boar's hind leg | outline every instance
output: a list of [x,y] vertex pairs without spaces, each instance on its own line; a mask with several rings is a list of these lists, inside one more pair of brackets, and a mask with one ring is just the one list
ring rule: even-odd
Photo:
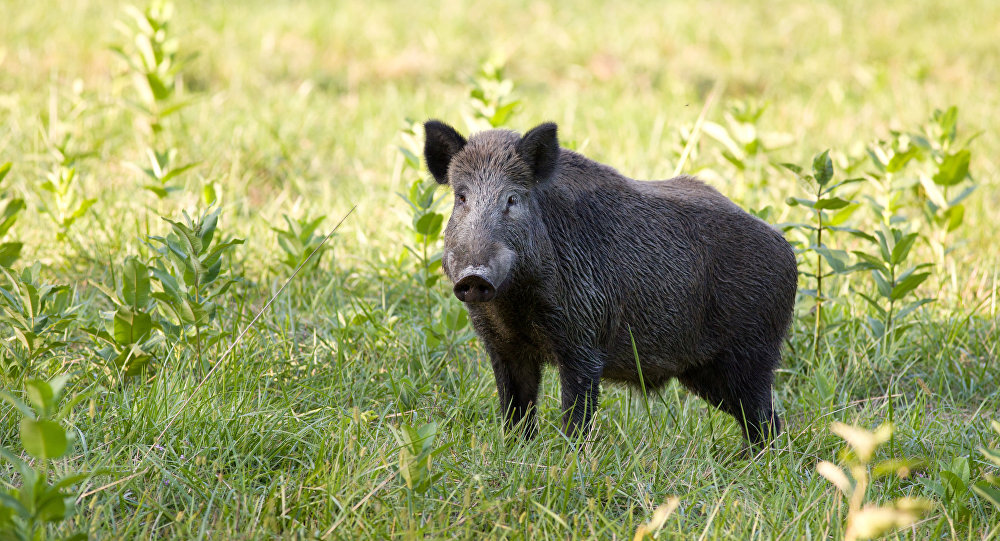
[[582,350],[559,356],[559,367],[564,429],[566,433],[572,437],[580,437],[588,433],[592,416],[596,409],[599,397],[599,386],[603,364],[603,360],[600,354],[587,350]]
[[521,355],[501,354],[488,347],[497,386],[505,432],[511,434],[520,428],[526,438],[532,438],[536,431],[535,415],[537,395],[542,375],[542,361],[535,352],[525,352]]
[[773,413],[771,394],[774,368],[780,358],[773,354],[736,355],[728,351],[718,355],[714,361],[687,371],[679,377],[680,382],[711,404],[734,417],[751,446],[759,448],[768,439],[777,435],[781,430],[780,419]]

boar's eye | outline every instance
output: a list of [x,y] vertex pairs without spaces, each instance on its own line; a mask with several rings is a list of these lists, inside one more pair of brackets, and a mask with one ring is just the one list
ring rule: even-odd
[[466,196],[460,193],[455,195],[455,199],[458,204],[465,204],[466,200]]
[[507,201],[507,207],[509,208],[516,205],[518,203],[518,199],[516,195],[510,195]]

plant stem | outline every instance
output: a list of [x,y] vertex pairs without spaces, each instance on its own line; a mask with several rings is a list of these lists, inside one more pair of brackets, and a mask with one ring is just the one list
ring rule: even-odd
[[428,327],[431,323],[430,285],[428,285],[429,273],[429,266],[427,254],[428,243],[429,243],[428,235],[422,235],[422,258],[421,263],[423,267],[423,287],[425,298],[425,311]]
[[[822,315],[823,294],[822,283],[823,276],[822,265],[822,255],[817,251],[816,254],[816,279],[817,283],[814,332],[814,359],[818,359],[819,355],[821,319]],[[823,228],[822,219],[822,210],[817,210],[817,223],[816,244],[817,248],[822,247],[822,232]]]
[[[888,349],[891,344],[890,334],[892,329],[893,322],[894,302],[890,295],[889,306],[887,311],[883,337],[883,355],[888,356]],[[895,279],[895,265],[889,265],[890,277],[889,286],[894,288],[896,284]]]

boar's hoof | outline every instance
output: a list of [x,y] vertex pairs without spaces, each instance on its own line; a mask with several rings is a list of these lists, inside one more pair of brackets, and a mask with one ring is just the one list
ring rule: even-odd
[[496,292],[495,287],[487,280],[483,277],[478,275],[470,275],[463,278],[454,285],[454,293],[461,302],[472,303],[486,302],[494,299]]

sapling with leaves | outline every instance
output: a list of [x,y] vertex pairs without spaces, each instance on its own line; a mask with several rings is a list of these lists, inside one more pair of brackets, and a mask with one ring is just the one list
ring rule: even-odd
[[102,360],[105,372],[112,383],[123,382],[126,378],[142,374],[154,359],[154,347],[162,341],[162,335],[155,332],[160,326],[152,317],[155,304],[152,294],[149,268],[134,255],[125,258],[115,283],[114,291],[95,284],[98,289],[113,303],[114,309],[103,314],[105,328],[84,328],[98,346],[96,354]]
[[417,140],[418,123],[407,118],[407,124],[401,133],[402,144],[398,148],[404,158],[404,174],[412,177],[407,194],[397,193],[411,209],[411,227],[414,234],[415,246],[405,245],[405,249],[417,259],[417,271],[415,275],[423,292],[427,318],[431,316],[432,306],[430,300],[433,286],[440,280],[441,250],[439,249],[444,218],[443,214],[437,211],[444,197],[434,198],[437,185],[433,180],[427,178],[419,156],[421,142]]
[[49,216],[56,227],[58,240],[62,241],[67,239],[70,228],[97,202],[95,198],[87,198],[81,195],[76,168],[59,164],[46,174],[46,180],[39,185],[40,189],[48,194],[38,192],[44,203],[42,211]]
[[150,245],[158,254],[150,270],[160,289],[151,294],[162,317],[160,324],[167,337],[188,341],[193,340],[199,364],[203,362],[203,350],[216,344],[224,335],[212,325],[216,320],[218,305],[224,301],[226,292],[238,279],[224,269],[225,257],[234,247],[243,243],[243,239],[229,239],[215,242],[220,208],[193,219],[185,212],[182,221],[175,221],[164,218],[171,226],[171,233],[164,237],[150,236]]
[[[79,393],[63,403],[69,375],[61,375],[48,380],[27,380],[24,385],[26,401],[5,390],[0,390],[0,398],[20,412],[19,434],[21,447],[34,459],[33,464],[21,458],[18,453],[8,447],[0,447],[0,462],[7,462],[20,477],[20,488],[0,488],[0,539],[26,541],[45,539],[47,525],[60,523],[72,517],[75,511],[76,496],[68,491],[71,487],[90,477],[90,473],[72,473],[49,481],[51,460],[64,457],[71,451],[74,433],[63,428],[61,423],[76,404],[86,397],[87,393]],[[66,540],[86,540],[87,536],[83,532],[62,538]]]
[[470,132],[478,131],[505,126],[513,113],[517,111],[521,102],[515,97],[513,81],[505,77],[504,73],[505,65],[505,60],[499,57],[495,57],[482,63],[475,77],[471,78],[468,94],[468,111],[464,115],[467,126]]
[[438,423],[432,422],[416,427],[406,424],[401,425],[398,429],[391,429],[399,446],[399,454],[398,471],[404,482],[404,486],[407,498],[407,502],[411,517],[416,517],[416,497],[428,491],[443,474],[441,471],[433,472],[433,459],[441,454],[449,448],[451,443],[435,447],[435,441],[439,435]]
[[959,227],[964,221],[965,211],[964,201],[977,187],[970,173],[971,152],[968,147],[978,133],[961,142],[957,140],[958,109],[953,106],[945,111],[935,110],[931,122],[925,128],[925,137],[912,136],[916,144],[923,145],[925,141],[933,167],[932,174],[923,173],[919,175],[924,201],[923,211],[928,222],[932,224],[934,231],[930,240],[939,263],[944,263],[948,250],[948,235]]
[[127,166],[140,173],[145,177],[145,182],[141,187],[152,192],[160,199],[167,197],[170,193],[180,190],[180,186],[176,186],[172,182],[185,172],[198,165],[198,162],[177,165],[177,149],[170,149],[163,152],[159,152],[151,148],[147,148],[146,153],[149,163],[148,167],[132,162],[126,162]]
[[920,484],[930,493],[937,497],[946,512],[946,516],[941,519],[939,527],[943,526],[948,520],[960,522],[966,519],[971,511],[969,505],[972,495],[971,469],[969,458],[963,456],[953,457],[950,464],[941,466],[938,480],[927,477],[919,480]]
[[957,271],[954,261],[946,257],[956,244],[950,240],[951,234],[963,224],[965,215],[965,201],[978,187],[970,173],[971,152],[968,147],[981,132],[962,140],[957,138],[958,110],[954,106],[944,110],[935,110],[929,122],[923,126],[920,132],[891,132],[891,139],[871,145],[867,152],[875,168],[868,176],[880,195],[868,199],[886,224],[895,225],[906,219],[901,213],[908,207],[916,207],[909,217],[913,219],[923,218],[931,229],[925,237],[940,268],[949,270],[953,287],[957,288]]
[[[845,187],[862,180],[858,177],[834,182],[834,166],[828,150],[815,157],[812,164],[812,174],[804,173],[801,167],[793,164],[782,165],[794,173],[809,192],[809,197],[789,197],[786,202],[792,206],[799,206],[809,209],[814,223],[798,223],[785,225],[802,231],[806,239],[806,246],[799,252],[804,255],[813,254],[813,272],[800,269],[801,275],[814,279],[815,289],[799,289],[803,294],[815,298],[813,340],[814,354],[818,358],[823,318],[823,303],[827,300],[824,289],[824,279],[836,274],[842,274],[851,271],[846,251],[829,247],[825,244],[833,232],[847,230],[842,226],[853,214],[860,205],[840,196]],[[825,271],[824,260],[831,270]]]
[[767,108],[766,104],[761,104],[750,101],[734,101],[728,105],[723,114],[724,124],[705,120],[699,129],[722,147],[718,151],[719,156],[733,167],[735,171],[725,176],[736,181],[730,183],[735,187],[740,186],[747,190],[741,196],[747,204],[756,206],[765,196],[768,180],[774,173],[776,164],[772,160],[772,153],[792,143],[794,139],[790,134],[764,131],[760,127],[760,121]]
[[[403,157],[403,176],[412,178],[407,194],[398,194],[411,209],[411,225],[414,235],[415,245],[405,245],[406,250],[416,258],[418,269],[415,276],[423,293],[425,320],[423,330],[426,345],[432,348],[438,346],[449,332],[460,332],[468,326],[468,317],[464,308],[449,299],[442,299],[433,288],[441,279],[441,247],[445,215],[438,210],[446,195],[435,198],[438,184],[428,177],[420,158],[423,145],[418,134],[418,122],[409,119],[400,136],[402,143],[398,148]],[[504,76],[504,62],[500,59],[492,59],[482,63],[476,76],[470,81],[468,109],[464,116],[471,132],[504,126],[520,105],[520,101],[514,97],[514,83]]]
[[443,299],[434,287],[442,278],[441,265],[444,214],[438,211],[445,195],[435,198],[438,183],[427,177],[419,156],[423,142],[417,140],[417,123],[407,119],[407,126],[400,135],[403,142],[399,149],[404,158],[403,173],[414,176],[407,194],[398,194],[410,207],[414,245],[405,244],[405,250],[417,260],[414,276],[422,293],[424,305],[422,330],[426,345],[430,348],[436,347],[447,338],[449,331],[453,333],[461,331],[467,327],[468,319],[465,309],[459,304],[452,301],[450,295]]
[[[0,267],[9,267],[15,263],[20,256],[24,243],[12,240],[6,240],[7,235],[17,221],[19,215],[26,207],[23,198],[9,197],[5,189],[0,194],[0,202],[5,201],[0,212],[0,245]],[[13,163],[7,162],[0,165],[0,187],[11,169]]]
[[860,262],[854,268],[870,270],[876,289],[873,295],[861,293],[862,297],[878,317],[867,317],[868,328],[873,338],[881,342],[884,352],[888,350],[897,334],[908,326],[899,323],[919,307],[933,301],[933,298],[923,298],[907,301],[911,294],[932,274],[927,269],[934,265],[925,263],[908,266],[906,264],[918,235],[914,232],[907,233],[881,223],[873,235],[854,230],[850,233],[864,239],[874,248],[873,253],[858,250],[853,252]]
[[135,95],[135,99],[127,99],[126,103],[144,115],[154,137],[161,133],[164,121],[192,102],[183,98],[183,87],[182,70],[192,57],[180,54],[180,39],[174,34],[171,24],[175,8],[170,1],[154,0],[143,11],[133,6],[126,6],[125,11],[129,20],[117,20],[114,25],[124,38],[124,43],[110,48],[125,62]]
[[76,323],[77,306],[73,304],[73,293],[67,286],[43,283],[41,279],[41,264],[36,262],[33,266],[25,268],[18,272],[0,267],[4,279],[0,289],[0,370],[0,375],[11,385],[19,384],[25,375],[32,373],[40,362],[61,351],[66,344],[65,331]]
[[327,249],[324,244],[324,236],[315,233],[327,216],[321,216],[314,218],[292,218],[284,214],[282,216],[287,226],[285,229],[271,228],[277,235],[278,244],[284,253],[281,263],[286,266],[288,270],[293,271],[308,260],[310,268],[314,269],[319,266],[323,253]]

